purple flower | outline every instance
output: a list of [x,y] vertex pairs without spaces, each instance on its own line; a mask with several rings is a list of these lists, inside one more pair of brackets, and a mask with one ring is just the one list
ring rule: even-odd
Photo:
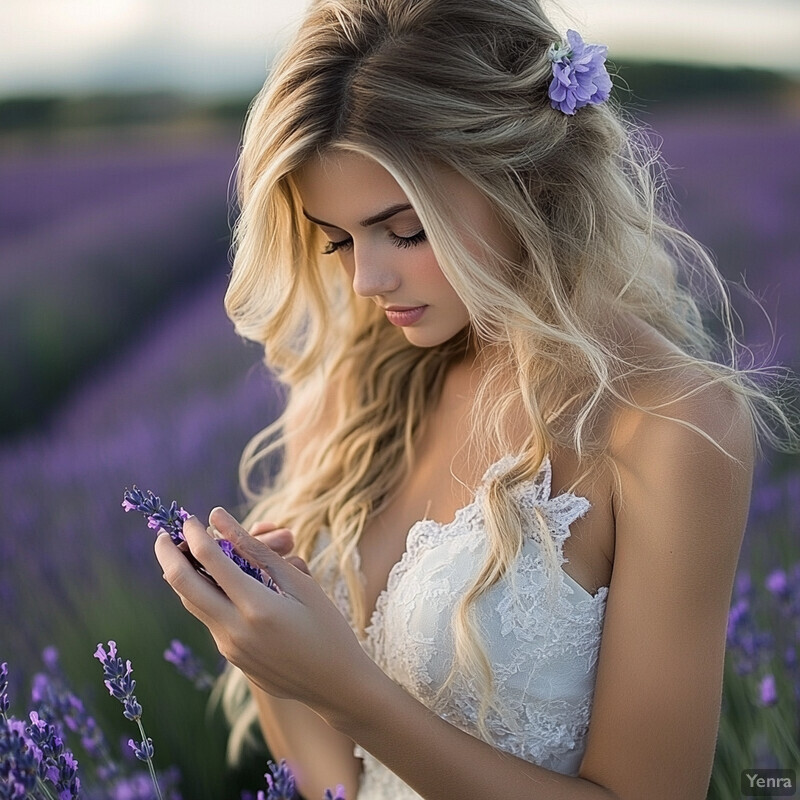
[[[296,800],[297,794],[295,780],[291,770],[286,763],[285,760],[281,760],[278,766],[272,760],[267,764],[271,773],[265,773],[265,778],[268,785],[268,790],[263,800]],[[259,800],[261,800],[260,793],[259,794]]]
[[213,686],[214,678],[206,669],[190,648],[177,639],[173,639],[164,653],[165,660],[174,665],[178,672],[194,684],[195,688],[202,691],[209,689]]
[[124,704],[124,717],[136,722],[141,736],[140,742],[131,739],[127,742],[137,758],[147,763],[156,797],[162,800],[162,796],[152,759],[154,752],[152,740],[146,736],[141,720],[142,708],[133,694],[136,683],[132,676],[131,662],[122,660],[117,654],[116,644],[113,640],[108,642],[108,654],[102,644],[98,644],[94,655],[103,665],[104,682],[110,694]]
[[765,706],[771,706],[777,704],[777,693],[774,675],[768,673],[761,681],[759,685],[759,697],[761,705]]
[[786,573],[783,569],[778,568],[772,571],[765,579],[765,586],[770,593],[776,596],[781,597],[787,594],[789,587],[788,581]]
[[562,45],[552,44],[548,52],[548,57],[553,63],[553,76],[548,92],[552,107],[572,116],[577,109],[587,105],[601,103],[608,99],[612,85],[611,79],[605,67],[606,46],[594,44],[585,44],[577,32],[570,29],[567,33],[568,44]]
[[735,581],[735,592],[737,596],[745,595],[749,593],[752,587],[752,581],[749,571],[743,570],[737,574]]
[[132,490],[125,490],[122,506],[126,512],[138,511],[144,514],[148,521],[148,527],[154,530],[165,530],[170,536],[174,543],[179,544],[185,540],[182,529],[183,523],[190,515],[174,501],[168,510],[161,502],[161,498],[150,491],[143,493],[135,485]]
[[65,728],[79,736],[81,745],[89,756],[105,766],[98,767],[108,779],[116,774],[118,768],[109,755],[109,748],[104,735],[94,719],[88,714],[82,701],[70,690],[60,669],[58,650],[52,646],[43,651],[42,657],[49,674],[40,673],[34,674],[31,697],[38,714],[54,723],[62,723]]
[[2,662],[0,665],[0,717],[4,717],[7,712],[10,704],[8,696],[8,675],[7,662]]
[[0,721],[0,794],[1,798],[24,798],[35,788],[41,762],[41,751],[32,744],[27,736],[24,724],[15,719],[2,717]]
[[345,793],[343,785],[337,785],[335,795],[330,789],[326,789],[324,795],[323,800],[346,800]]
[[30,740],[41,753],[39,775],[42,780],[47,780],[52,783],[58,793],[59,800],[71,800],[79,797],[80,787],[80,780],[77,773],[78,763],[70,750],[65,747],[63,734],[59,727],[40,718],[37,712],[31,711],[30,716],[31,724],[26,730]]
[[[160,498],[151,491],[143,492],[134,486],[132,490],[125,490],[122,505],[125,511],[138,511],[144,514],[148,520],[148,527],[157,530],[165,530],[177,546],[186,541],[183,532],[183,523],[190,515],[173,500],[169,510],[163,506]],[[236,553],[231,543],[223,539],[217,539],[218,544],[227,557],[234,561],[241,570],[274,591],[280,591],[269,575],[265,580],[261,570]],[[198,562],[193,562],[198,571],[213,580]],[[192,556],[187,552],[187,557]]]
[[107,655],[102,644],[98,644],[97,649],[94,655],[102,664],[105,678],[104,683],[110,694],[121,702],[125,706],[124,716],[131,721],[137,721],[141,716],[142,708],[133,693],[137,682],[132,677],[132,668],[130,660],[123,662],[121,658],[117,657],[116,644],[113,640],[108,642],[109,651]]
[[128,745],[133,752],[136,758],[144,762],[148,762],[153,758],[154,750],[152,739],[148,737],[146,739],[140,742],[136,742],[132,737],[128,741]]

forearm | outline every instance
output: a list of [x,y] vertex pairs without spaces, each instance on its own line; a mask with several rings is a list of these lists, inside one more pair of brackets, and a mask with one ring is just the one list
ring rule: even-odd
[[367,681],[359,682],[359,702],[324,713],[331,725],[358,743],[397,774],[426,800],[462,800],[469,797],[501,797],[518,800],[619,800],[614,793],[588,780],[562,775],[507,754],[464,732],[440,718],[383,674],[376,671]]
[[334,788],[338,784],[345,785],[347,798],[356,798],[361,762],[353,754],[353,741],[343,734],[333,729],[315,712],[300,702],[275,698],[250,683],[250,688],[257,707],[260,726],[269,750],[275,760],[285,759],[295,775],[299,791],[307,798],[317,798],[323,795],[325,788]]

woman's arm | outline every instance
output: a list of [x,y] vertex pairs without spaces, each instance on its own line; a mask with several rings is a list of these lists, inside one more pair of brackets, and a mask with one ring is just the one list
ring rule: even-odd
[[622,496],[617,508],[617,542],[586,751],[578,777],[568,777],[508,755],[446,723],[390,680],[364,653],[346,622],[314,581],[245,533],[223,509],[212,512],[213,524],[244,556],[266,568],[284,592],[272,593],[227,561],[196,519],[187,521],[183,529],[193,553],[217,579],[223,592],[200,577],[166,536],[157,538],[157,553],[168,579],[191,612],[208,626],[222,654],[269,694],[301,700],[343,735],[360,743],[428,800],[463,800],[467,797],[497,797],[560,800],[571,798],[634,800],[702,800],[706,795],[718,724],[727,612],[748,505],[752,464],[752,430],[742,408],[717,388],[704,391],[702,409],[688,417],[741,460],[738,466],[705,439],[675,423],[633,414],[622,422],[614,454],[621,472]]
[[271,696],[251,682],[250,689],[258,710],[260,725],[270,752],[276,760],[285,759],[294,773],[299,791],[310,800],[321,798],[326,788],[334,789],[338,783],[345,787],[346,798],[356,798],[361,762],[353,754],[353,741],[329,726],[327,722],[308,707],[295,700],[279,699]]
[[[295,700],[275,698],[249,681],[250,690],[258,712],[259,724],[269,751],[276,760],[285,759],[295,775],[298,788],[303,795],[314,800],[322,796],[325,789],[341,784],[345,787],[347,798],[355,798],[361,770],[361,760],[355,757],[353,741],[330,727],[324,720],[307,706]],[[310,400],[285,418],[284,427],[287,437],[282,470],[291,475],[302,468],[302,459],[307,448],[313,444],[330,424],[335,402],[335,382],[329,382],[318,389],[324,394],[323,413],[311,425]],[[267,521],[260,521],[253,526],[250,533],[307,574],[308,566],[299,559],[288,555],[295,544],[291,531]]]

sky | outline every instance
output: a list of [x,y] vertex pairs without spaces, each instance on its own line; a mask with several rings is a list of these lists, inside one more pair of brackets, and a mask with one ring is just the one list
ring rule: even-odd
[[[307,0],[0,0],[0,97],[24,93],[80,93],[97,90],[176,89],[208,95],[256,91],[263,82],[272,54],[286,39],[307,6]],[[544,0],[561,29],[576,28],[586,41],[608,44],[610,60],[634,57],[697,63],[772,67],[800,78],[800,2],[796,0],[557,0]]]

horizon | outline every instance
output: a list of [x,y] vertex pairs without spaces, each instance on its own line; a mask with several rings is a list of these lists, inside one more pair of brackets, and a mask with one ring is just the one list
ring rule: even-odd
[[[0,50],[0,99],[22,95],[173,90],[208,96],[255,92],[264,82],[273,54],[284,44],[307,6],[307,0],[231,0],[223,14],[214,0],[75,0],[67,6],[55,0],[7,0],[0,8],[0,30],[13,32]],[[788,0],[763,0],[756,15],[749,0],[674,0],[668,6],[655,0],[620,0],[610,5],[603,0],[545,0],[546,7],[559,29],[576,28],[588,42],[608,44],[610,60],[767,69],[800,81],[800,6]]]

